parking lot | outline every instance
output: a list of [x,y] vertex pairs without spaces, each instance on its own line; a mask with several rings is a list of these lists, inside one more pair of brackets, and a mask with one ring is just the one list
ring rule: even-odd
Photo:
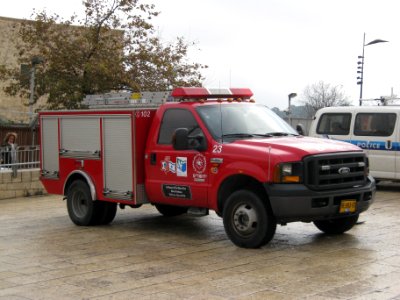
[[321,233],[312,224],[292,223],[278,229],[273,241],[261,249],[250,250],[237,248],[226,237],[221,219],[213,213],[206,217],[183,216],[172,218],[162,217],[155,208],[149,205],[136,209],[119,210],[115,220],[110,226],[90,227],[78,227],[72,224],[67,215],[66,204],[60,196],[50,196],[10,199],[0,201],[0,299],[212,299],[400,299],[400,185],[386,184],[379,188],[376,201],[369,211],[360,216],[358,225],[346,234],[339,236],[328,236]]

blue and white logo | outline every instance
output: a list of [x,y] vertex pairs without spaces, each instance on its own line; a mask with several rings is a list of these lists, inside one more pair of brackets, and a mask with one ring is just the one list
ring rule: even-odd
[[168,162],[169,171],[173,173],[176,173],[176,164],[170,161],[171,162]]
[[187,157],[178,157],[176,158],[177,176],[182,177],[187,177]]

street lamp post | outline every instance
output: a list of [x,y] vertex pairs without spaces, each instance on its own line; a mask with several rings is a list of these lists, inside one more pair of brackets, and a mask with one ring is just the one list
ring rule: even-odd
[[360,91],[359,104],[361,107],[362,103],[362,99],[364,75],[364,60],[365,56],[364,54],[365,46],[367,46],[379,43],[387,42],[389,41],[378,39],[376,39],[372,41],[367,44],[365,44],[365,34],[364,32],[363,41],[363,47],[362,56],[358,56],[358,59],[360,59],[358,62],[358,68],[357,73],[360,74],[357,78],[357,84],[360,85]]
[[31,60],[30,89],[29,108],[29,120],[31,124],[33,117],[34,92],[35,86],[35,77],[36,65],[43,63],[43,58],[36,56],[34,56]]
[[288,121],[291,126],[292,126],[291,115],[291,99],[297,96],[297,94],[295,93],[290,93],[288,96]]
[[35,80],[35,76],[36,66],[44,62],[43,58],[38,56],[34,56],[31,60],[30,83],[30,87],[29,108],[29,125],[32,126],[31,128],[32,132],[32,146],[34,146],[35,136],[35,129],[33,128],[33,108],[34,100]]

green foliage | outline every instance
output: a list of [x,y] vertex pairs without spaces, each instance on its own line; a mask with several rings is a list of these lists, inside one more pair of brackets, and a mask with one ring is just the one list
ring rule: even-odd
[[[27,21],[23,23],[19,32],[21,39],[19,58],[20,63],[30,63],[33,55],[43,58],[44,62],[36,65],[36,81],[35,100],[42,96],[47,96],[47,107],[52,109],[61,108],[78,108],[85,95],[124,89],[135,91],[147,91],[164,90],[171,86],[181,86],[200,85],[203,78],[200,72],[204,65],[187,62],[187,52],[192,45],[179,38],[174,42],[164,44],[156,34],[150,22],[152,18],[158,15],[153,5],[139,3],[139,0],[83,0],[85,15],[81,20],[75,15],[66,20],[56,14],[50,15],[45,11],[33,13],[35,22]],[[8,70],[4,68],[0,70],[0,78],[6,79],[14,78],[5,89],[9,95],[29,96],[28,86],[22,84],[20,70]]]

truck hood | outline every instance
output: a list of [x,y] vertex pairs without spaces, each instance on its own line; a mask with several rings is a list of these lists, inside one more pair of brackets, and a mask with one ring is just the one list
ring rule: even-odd
[[261,148],[264,153],[266,148],[271,147],[271,151],[280,156],[290,156],[285,158],[300,160],[305,156],[319,154],[339,152],[362,151],[360,148],[352,144],[335,140],[300,136],[296,137],[291,136],[289,137],[280,137],[264,139],[254,139],[238,140],[234,143],[241,147],[250,147]]

